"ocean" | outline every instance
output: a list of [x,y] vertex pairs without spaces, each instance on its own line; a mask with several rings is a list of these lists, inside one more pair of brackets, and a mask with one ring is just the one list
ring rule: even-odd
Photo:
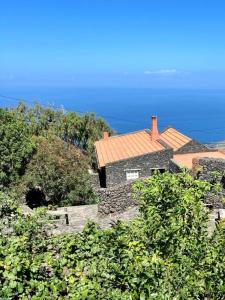
[[[131,132],[145,128],[150,128],[151,116],[157,114],[159,130],[162,130],[168,126],[172,126],[189,136],[204,143],[213,143],[221,140],[225,140],[225,90],[196,90],[174,89],[121,88],[48,88],[27,88],[1,89],[1,94],[9,97],[22,99],[26,100],[28,104],[38,101],[45,105],[51,105],[57,108],[63,107],[67,111],[75,111],[81,114],[87,112],[95,112],[97,116],[105,118],[109,125],[119,133]],[[4,98],[0,96],[0,106],[13,106],[18,102],[16,99]]]

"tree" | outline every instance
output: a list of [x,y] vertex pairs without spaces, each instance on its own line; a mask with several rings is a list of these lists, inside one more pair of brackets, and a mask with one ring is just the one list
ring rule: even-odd
[[[88,171],[89,161],[88,159],[80,150],[73,146],[64,142],[60,139],[54,136],[49,136],[48,138],[40,137],[36,139],[37,148],[36,152],[27,166],[26,172],[22,179],[21,187],[23,192],[33,190],[34,192],[32,196],[35,202],[35,189],[41,190],[46,197],[41,202],[45,201],[45,204],[49,203],[62,206],[68,204],[72,205],[85,203],[94,197],[92,190]],[[36,205],[40,205],[44,203],[36,203]],[[36,201],[40,200],[37,195]]]
[[26,166],[32,155],[35,149],[35,145],[31,138],[29,134],[28,129],[22,121],[16,118],[9,112],[0,108],[0,156],[1,160],[0,167],[0,184],[1,188],[8,186],[12,183],[15,184],[18,180],[20,176],[24,174]]
[[41,136],[48,136],[49,132],[59,137],[66,142],[71,144],[81,149],[90,157],[92,166],[95,168],[97,167],[94,148],[94,142],[102,138],[103,131],[107,131],[111,134],[115,133],[102,118],[97,118],[95,114],[91,113],[80,115],[74,112],[65,112],[62,110],[56,110],[50,107],[44,107],[37,103],[36,103],[34,107],[29,108],[21,102],[16,108],[11,111],[14,116],[22,122],[27,125],[30,135]]
[[97,118],[95,114],[91,113],[88,113],[83,115],[80,120],[78,130],[78,139],[77,137],[78,146],[86,152],[89,156],[91,160],[93,168],[96,168],[97,166],[95,151],[94,145],[95,141],[96,141],[103,138],[103,133],[104,131],[108,131],[111,136],[115,133],[109,126],[102,118]]

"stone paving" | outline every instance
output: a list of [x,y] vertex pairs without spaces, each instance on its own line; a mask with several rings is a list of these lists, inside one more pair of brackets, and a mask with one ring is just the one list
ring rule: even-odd
[[[129,221],[135,218],[139,214],[137,206],[130,207],[122,213],[114,214],[110,214],[105,217],[100,217],[98,214],[98,205],[83,205],[81,206],[72,206],[64,208],[57,208],[57,210],[49,210],[48,213],[56,216],[56,222],[55,220],[56,227],[53,231],[53,234],[62,234],[67,233],[78,232],[82,230],[89,219],[90,220],[96,222],[100,227],[104,229],[109,228],[118,220]],[[216,225],[215,220],[219,217],[224,220],[225,216],[225,209],[215,209],[210,213],[208,231],[210,236],[214,230]],[[27,206],[23,205],[22,207],[24,214],[31,214],[32,210]],[[69,223],[67,226],[65,216],[67,213]]]
[[[117,214],[112,214],[107,216],[103,218],[98,215],[98,205],[83,205],[81,206],[76,206],[64,208],[58,208],[57,211],[49,211],[49,213],[55,215],[59,215],[60,219],[56,221],[57,227],[53,232],[56,234],[73,232],[77,232],[82,230],[89,219],[90,220],[96,222],[102,228],[109,228],[112,224],[118,220],[128,221],[132,219],[138,215],[138,208],[134,206],[127,209],[125,212]],[[66,221],[65,214],[68,214],[69,225],[66,225]]]

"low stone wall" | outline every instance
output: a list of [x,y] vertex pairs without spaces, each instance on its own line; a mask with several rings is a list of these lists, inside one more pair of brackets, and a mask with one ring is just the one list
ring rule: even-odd
[[225,172],[225,159],[213,158],[195,158],[197,159],[193,159],[193,172],[197,174],[198,174],[198,179],[205,180],[211,182],[220,182]]
[[225,204],[223,200],[225,196],[225,159],[213,158],[195,158],[197,159],[193,159],[193,176],[198,179],[207,181],[213,184],[217,183],[221,184],[222,189],[221,192],[217,193],[217,196],[214,195],[214,193],[209,193],[205,200],[206,203],[211,205],[214,208],[225,208]]
[[120,213],[124,211],[128,208],[137,204],[135,200],[132,196],[132,186],[134,182],[135,181],[131,181],[112,187],[99,189],[97,192],[100,199],[101,199],[99,204],[98,205],[98,212],[100,216],[108,215],[109,214]]

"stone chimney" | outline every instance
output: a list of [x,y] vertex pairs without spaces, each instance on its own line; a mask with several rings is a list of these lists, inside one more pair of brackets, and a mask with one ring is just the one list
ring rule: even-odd
[[157,118],[156,116],[152,116],[151,127],[151,137],[152,141],[154,141],[158,139],[159,137],[159,135],[157,125]]
[[103,131],[103,138],[104,140],[108,140],[109,138],[109,132],[105,131],[104,133]]

